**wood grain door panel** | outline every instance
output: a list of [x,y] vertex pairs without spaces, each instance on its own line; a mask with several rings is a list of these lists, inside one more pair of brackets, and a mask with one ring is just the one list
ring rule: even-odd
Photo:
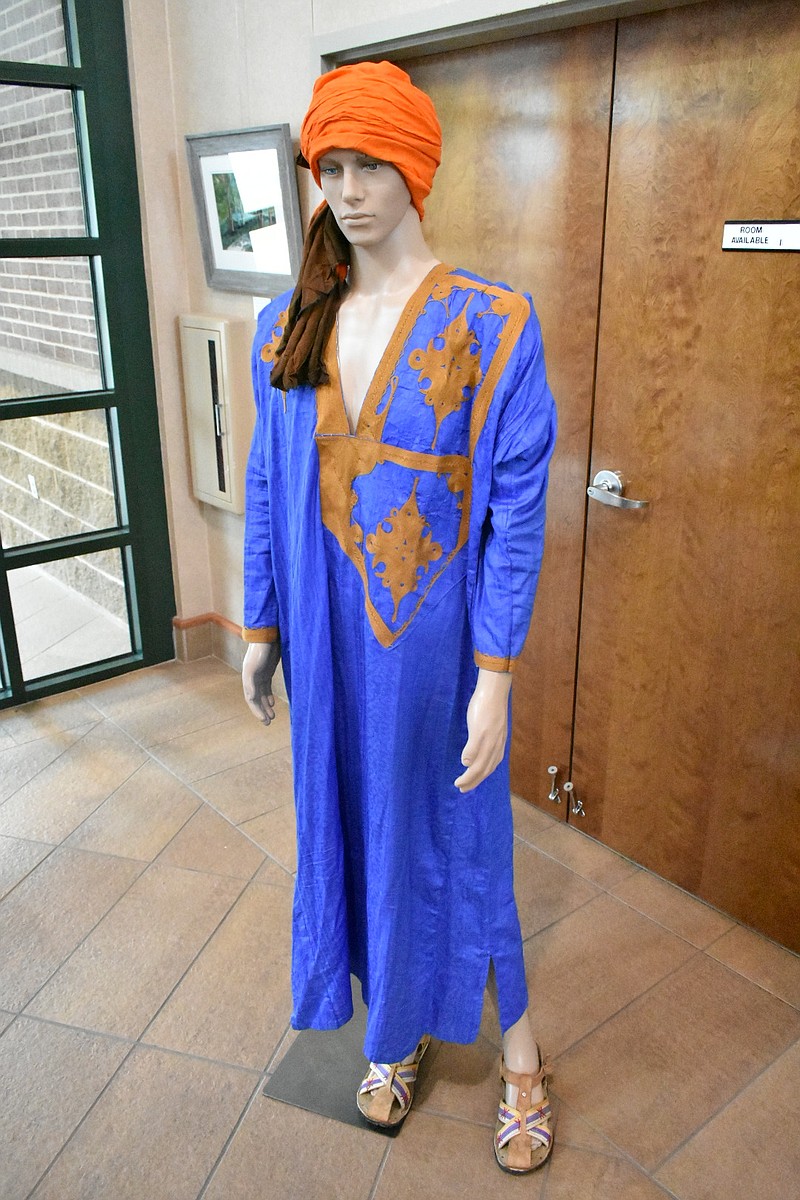
[[518,793],[563,817],[566,806],[554,807],[548,799],[547,765],[557,764],[562,783],[569,768],[585,507],[613,63],[614,23],[605,23],[403,62],[416,82],[433,97],[444,132],[444,158],[426,207],[425,234],[439,258],[532,293],[542,325],[548,370],[559,413],[559,439],[551,470],[546,551],[531,631],[515,675],[511,784]]
[[628,495],[650,499],[650,508],[635,512],[589,506],[573,772],[587,815],[584,827],[603,841],[794,948],[800,948],[800,716],[797,639],[800,556],[797,552],[800,459],[800,257],[786,253],[724,253],[719,249],[725,219],[800,217],[800,8],[788,0],[763,4],[731,0],[620,21],[614,106],[591,471],[618,468],[628,479]]

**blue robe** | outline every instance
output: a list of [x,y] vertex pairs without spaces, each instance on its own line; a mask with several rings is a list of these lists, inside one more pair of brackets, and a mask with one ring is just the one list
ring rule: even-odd
[[539,325],[529,298],[441,264],[432,271],[407,304],[365,398],[355,435],[349,433],[333,344],[327,351],[330,384],[281,393],[268,380],[286,316],[288,295],[270,304],[261,314],[252,356],[257,419],[248,467],[245,548],[245,639],[265,642],[279,634],[291,714],[298,850],[293,916],[293,1027],[338,1028],[352,1016],[350,973],[359,978],[368,1012],[365,1055],[373,1061],[396,1062],[412,1051],[423,1033],[465,1044],[477,1036],[490,960],[495,968],[502,1030],[517,1022],[528,1004],[522,945],[514,894],[508,756],[488,779],[464,796],[454,786],[467,736],[466,713],[479,668],[511,671],[528,629],[543,546],[547,471],[555,434],[554,405],[546,380]]

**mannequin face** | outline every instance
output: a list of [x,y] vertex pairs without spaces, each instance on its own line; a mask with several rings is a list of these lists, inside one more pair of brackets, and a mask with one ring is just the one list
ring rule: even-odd
[[327,152],[319,161],[321,188],[342,233],[353,246],[374,247],[388,239],[407,215],[411,206],[410,193],[401,173],[391,164],[356,151],[343,149]]

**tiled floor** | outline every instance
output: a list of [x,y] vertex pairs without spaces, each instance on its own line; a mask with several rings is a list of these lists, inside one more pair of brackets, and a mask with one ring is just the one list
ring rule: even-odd
[[267,730],[244,709],[237,676],[216,659],[169,664],[0,715],[0,1081],[0,1200],[318,1200],[416,1200],[483,1195],[559,1200],[732,1200],[743,1195],[792,1200],[800,1178],[800,960],[532,807],[517,802],[517,887],[539,1035],[555,1064],[557,1144],[549,1166],[522,1181],[500,1174],[491,1155],[499,1032],[489,1003],[478,1042],[469,1048],[438,1044],[426,1060],[415,1108],[397,1139],[323,1119],[262,1097],[262,1085],[289,1042],[289,942],[294,854],[288,719],[285,709]]

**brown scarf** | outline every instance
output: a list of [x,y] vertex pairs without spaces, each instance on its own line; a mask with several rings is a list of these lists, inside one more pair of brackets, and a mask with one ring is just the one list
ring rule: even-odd
[[350,253],[350,246],[339,229],[327,203],[323,202],[312,217],[306,237],[298,280],[289,306],[288,315],[271,374],[271,385],[285,392],[305,384],[316,386],[329,382],[323,361],[326,344],[334,325],[337,311],[344,296]]

